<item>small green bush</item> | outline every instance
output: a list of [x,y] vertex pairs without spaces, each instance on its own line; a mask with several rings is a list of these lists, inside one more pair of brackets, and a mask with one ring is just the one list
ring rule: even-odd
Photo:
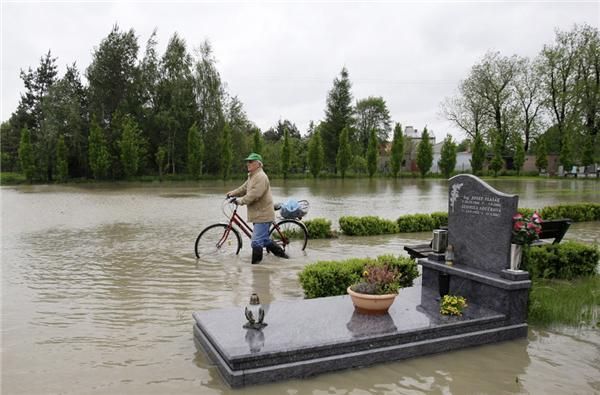
[[413,285],[413,281],[419,274],[416,263],[413,259],[404,257],[395,257],[391,255],[382,255],[376,259],[366,258],[357,258],[341,261],[320,261],[306,266],[299,274],[300,283],[304,291],[306,299],[331,296],[345,295],[347,287],[358,282],[362,278],[362,274],[366,265],[371,264],[380,265],[387,264],[390,268],[397,269],[402,275],[400,283],[400,287],[409,287]]
[[358,217],[354,216],[344,216],[339,219],[340,228],[346,235],[361,236],[365,236],[398,233],[398,228],[394,221],[383,219],[379,217],[373,216]]
[[430,231],[436,228],[436,221],[431,215],[427,214],[414,214],[412,215],[406,215],[400,216],[397,220],[399,232],[421,232]]
[[448,213],[446,212],[434,212],[429,215],[432,217],[434,224],[434,228],[432,229],[437,229],[441,227],[445,227],[448,226]]
[[543,246],[535,247],[531,247],[524,250],[523,259],[523,269],[528,271],[532,278],[555,279],[565,279],[569,280],[581,276],[595,275],[600,257],[600,252],[597,246],[590,246],[585,244],[574,242],[564,242],[559,244],[550,244]]
[[317,218],[309,220],[303,221],[308,231],[308,235],[309,239],[317,239],[330,238],[335,237],[335,235],[331,228],[331,221],[323,218]]
[[540,214],[542,218],[548,220],[552,219],[569,218],[574,222],[596,221],[600,221],[600,204],[596,203],[580,203],[578,204],[564,204],[553,206],[547,206],[541,209]]

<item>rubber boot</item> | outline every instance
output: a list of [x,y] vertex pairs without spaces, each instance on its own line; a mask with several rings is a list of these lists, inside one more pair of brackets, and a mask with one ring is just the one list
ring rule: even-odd
[[261,247],[255,247],[253,248],[252,249],[252,259],[251,263],[254,264],[260,263],[263,257],[263,248]]
[[273,242],[266,246],[268,252],[270,252],[277,256],[281,258],[288,259],[289,259],[289,257],[281,247],[277,244]]

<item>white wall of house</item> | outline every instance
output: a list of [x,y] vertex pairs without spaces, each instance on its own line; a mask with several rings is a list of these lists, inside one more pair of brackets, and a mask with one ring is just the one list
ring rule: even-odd
[[[455,169],[456,173],[457,172],[471,171],[471,166],[470,162],[472,155],[470,152],[457,152],[457,159]],[[439,152],[434,152],[433,158],[433,162],[431,170],[432,173],[440,173],[438,162],[440,160],[441,156]]]

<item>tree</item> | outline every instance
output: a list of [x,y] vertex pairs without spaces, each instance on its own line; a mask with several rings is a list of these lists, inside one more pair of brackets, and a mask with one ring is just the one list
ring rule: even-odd
[[58,181],[63,182],[67,180],[68,176],[68,155],[67,148],[65,143],[64,136],[60,135],[57,142],[56,147],[57,152],[56,153],[56,172]]
[[574,164],[571,134],[567,132],[563,134],[563,138],[562,138],[560,151],[559,158],[559,162],[563,165],[565,169],[568,169]]
[[476,92],[474,77],[470,76],[461,82],[456,96],[446,98],[441,105],[441,114],[465,132],[469,136],[474,139],[478,135],[482,135],[484,126],[486,121],[486,114],[485,110],[486,106],[484,99]]
[[159,181],[162,181],[163,172],[166,165],[167,150],[162,146],[159,146],[156,152],[155,157],[156,162],[158,167],[159,179]]
[[340,138],[337,156],[336,161],[337,168],[343,178],[345,178],[346,171],[349,169],[352,156],[349,139],[349,128],[345,127],[340,134]]
[[493,148],[493,157],[490,163],[490,168],[494,173],[494,177],[497,177],[498,173],[502,168],[504,164],[504,161],[502,155],[502,137],[499,133],[495,132],[490,134],[490,135],[495,137]]
[[111,163],[110,160],[110,155],[106,146],[106,142],[104,137],[103,132],[95,118],[93,118],[91,124],[88,145],[88,152],[90,169],[95,179],[100,179],[106,177]]
[[202,170],[202,163],[204,151],[203,143],[196,122],[189,128],[188,135],[187,169],[189,175],[194,178],[198,178],[201,174]]
[[119,148],[118,143],[122,129],[123,115],[130,115],[135,116],[141,112],[141,104],[139,100],[137,80],[139,74],[137,58],[139,47],[133,28],[123,33],[116,24],[109,34],[101,42],[92,55],[92,61],[86,71],[86,76],[89,83],[88,91],[90,114],[96,117],[99,127],[103,130],[106,143],[106,148],[110,155],[111,167],[114,178],[120,174]]
[[[195,65],[194,76],[194,91],[198,114],[198,126],[203,136],[204,144],[205,147],[218,147],[225,138],[221,135],[225,130],[224,124],[225,122],[223,110],[224,106],[224,90],[219,72],[216,67],[216,60],[213,55],[212,47],[207,40],[201,46],[199,50],[200,57]],[[224,166],[219,167],[220,160],[219,159],[220,150],[208,149],[205,153],[205,168],[208,173],[213,174],[218,174],[220,170],[223,175]],[[230,125],[226,128],[230,132]],[[227,170],[227,178],[229,174],[229,170]],[[227,138],[231,139],[231,135]]]
[[538,136],[536,143],[536,159],[535,164],[539,172],[543,169],[547,169],[548,164],[547,151],[545,139],[543,136]]
[[283,142],[281,153],[281,167],[284,179],[287,179],[288,173],[290,169],[291,157],[291,153],[289,133],[288,133],[287,128],[284,133]]
[[425,127],[422,133],[421,140],[418,145],[417,150],[416,162],[422,177],[424,178],[431,168],[433,161],[433,149],[427,129]]
[[21,166],[22,173],[24,174],[26,179],[30,182],[32,181],[36,171],[35,162],[35,158],[30,138],[30,133],[27,127],[23,127],[21,134],[21,138],[18,152]]
[[517,175],[519,175],[525,161],[525,151],[523,141],[520,137],[517,137],[516,140],[515,145],[515,149],[513,159],[513,165],[516,171],[517,171]]
[[[475,92],[482,100],[485,105],[484,110],[494,127],[497,135],[500,139],[501,148],[502,152],[506,151],[508,139],[510,135],[510,128],[508,127],[513,110],[514,103],[513,99],[512,84],[518,73],[518,59],[516,56],[508,57],[502,57],[499,52],[487,52],[481,62],[473,66],[470,77],[468,77],[473,79],[473,88]],[[496,136],[490,136],[490,138],[495,138]]]
[[373,177],[377,170],[378,150],[378,141],[375,129],[372,129],[367,150],[367,168],[369,177]]
[[123,122],[121,138],[119,139],[118,144],[120,151],[120,159],[124,173],[127,178],[133,177],[137,174],[141,164],[145,155],[145,143],[144,141],[137,123],[132,117],[127,116]]
[[259,127],[254,129],[253,138],[253,145],[252,152],[256,153],[261,154],[263,150],[263,141]]
[[380,142],[384,142],[388,140],[391,129],[391,123],[389,111],[385,102],[382,97],[371,97],[357,101],[355,111],[355,121],[359,144],[361,148],[361,153],[366,153],[368,147],[371,131],[374,129]]
[[223,180],[227,180],[230,174],[233,156],[233,152],[231,136],[231,130],[229,124],[225,122],[222,133],[220,156],[220,162],[222,178]]
[[[187,135],[190,127],[196,121],[200,134],[206,137],[209,124],[211,137],[205,139],[204,146],[213,147],[218,147],[218,136],[222,127],[222,109],[219,95],[220,122],[212,123],[199,117],[199,107],[203,109],[212,98],[209,94],[200,88],[205,88],[199,76],[193,77],[192,72],[192,58],[188,52],[185,41],[175,33],[170,39],[164,54],[160,61],[160,77],[157,89],[156,122],[160,132],[156,137],[158,139],[152,142],[153,146],[164,146],[167,151],[167,166],[174,175],[187,160]],[[209,150],[211,157],[211,173],[218,174],[218,150]]]
[[396,178],[401,168],[404,157],[404,140],[403,135],[402,128],[400,123],[396,123],[394,130],[393,140],[391,150],[391,156],[390,158],[393,177]]
[[513,85],[517,102],[520,108],[520,115],[518,123],[524,134],[524,151],[528,152],[531,138],[535,136],[539,124],[538,119],[543,103],[542,97],[541,78],[540,66],[539,61],[533,64],[528,58],[522,58],[517,61],[518,71],[513,81]]
[[475,136],[471,149],[472,151],[472,157],[470,161],[473,174],[477,175],[481,173],[485,161],[486,147],[481,134]]
[[340,134],[344,128],[353,124],[353,116],[351,86],[347,69],[343,67],[340,73],[340,78],[335,78],[333,82],[333,86],[328,94],[325,112],[325,121],[323,122],[321,130],[325,155],[325,161],[337,174],[336,161]]
[[308,149],[308,156],[307,160],[310,171],[314,178],[317,178],[323,165],[324,161],[324,149],[320,134],[320,129],[321,128],[317,127],[314,132],[309,142]]
[[438,162],[438,166],[439,168],[446,178],[449,178],[451,174],[454,170],[456,165],[456,152],[457,148],[456,144],[452,141],[452,136],[448,135],[447,136],[442,146],[441,151],[440,159]]

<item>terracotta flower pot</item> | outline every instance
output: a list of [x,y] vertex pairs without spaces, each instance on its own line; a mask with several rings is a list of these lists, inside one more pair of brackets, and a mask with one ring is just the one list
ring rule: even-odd
[[397,294],[374,295],[358,293],[352,290],[349,286],[346,291],[350,295],[356,311],[362,314],[373,315],[382,315],[387,313],[389,308],[393,303]]

